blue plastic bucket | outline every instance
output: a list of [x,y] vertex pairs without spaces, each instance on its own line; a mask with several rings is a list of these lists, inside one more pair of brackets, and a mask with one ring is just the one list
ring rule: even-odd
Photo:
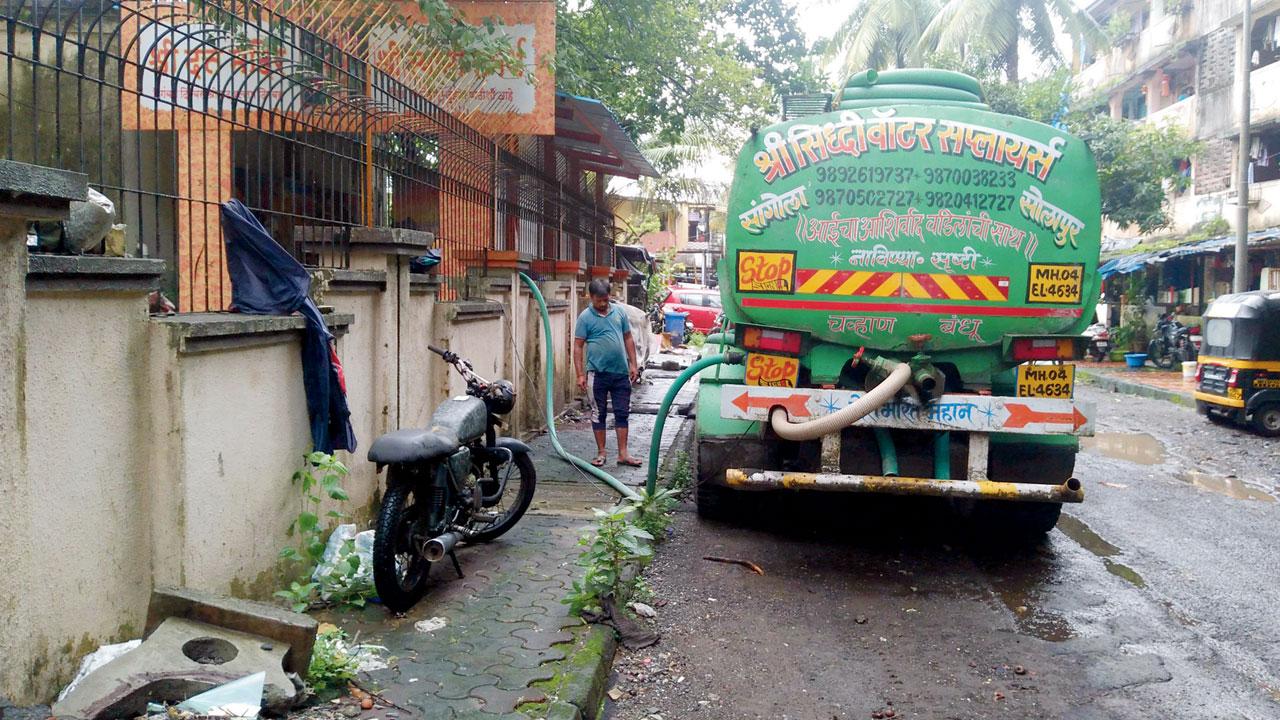
[[1138,369],[1144,366],[1148,356],[1146,353],[1126,353],[1124,356],[1128,368],[1133,369]]
[[687,313],[671,312],[669,311],[664,313],[664,330],[666,334],[676,337],[683,337],[687,317]]

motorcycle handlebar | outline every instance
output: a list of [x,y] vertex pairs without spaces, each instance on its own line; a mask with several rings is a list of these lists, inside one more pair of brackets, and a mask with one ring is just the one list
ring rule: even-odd
[[473,384],[482,388],[488,386],[489,382],[482,377],[475,373],[470,362],[453,352],[436,347],[432,345],[428,345],[428,349],[432,352],[437,354],[454,366],[457,371],[462,375],[469,385]]

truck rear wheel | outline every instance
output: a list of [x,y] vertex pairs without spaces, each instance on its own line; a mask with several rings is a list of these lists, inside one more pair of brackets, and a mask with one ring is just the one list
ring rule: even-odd
[[723,486],[717,485],[703,479],[699,478],[695,488],[695,502],[698,515],[702,518],[720,520],[727,519],[733,514],[731,508],[734,503],[736,491]]
[[[1066,482],[1073,475],[1076,452],[1073,448],[1049,447],[1036,444],[1020,445],[1000,445],[998,452],[993,448],[989,469],[990,479],[999,482],[1019,482],[1056,485]],[[1061,504],[1053,502],[978,501],[974,509],[975,530],[1029,540],[1038,540],[1055,528],[1061,513]],[[1028,468],[1035,468],[1034,476],[1027,477]]]
[[1001,536],[1032,540],[1038,540],[1050,532],[1056,525],[1060,517],[1061,504],[1049,502],[1029,502],[981,501],[974,512],[975,529]]
[[758,494],[727,487],[724,483],[726,469],[733,468],[769,467],[774,465],[764,444],[756,441],[739,438],[704,438],[698,438],[694,492],[694,499],[698,514],[701,518],[724,520],[739,519],[751,506],[746,496],[754,496]]

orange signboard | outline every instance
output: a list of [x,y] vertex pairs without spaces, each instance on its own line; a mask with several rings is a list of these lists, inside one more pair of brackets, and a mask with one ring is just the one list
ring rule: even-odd
[[[126,75],[126,89],[140,95],[140,112],[125,118],[127,128],[150,128],[152,116],[187,110],[239,120],[240,124],[268,123],[279,129],[282,118],[306,117],[309,126],[329,111],[340,111],[350,103],[335,102],[331,86],[319,94],[291,73],[315,60],[303,57],[303,29],[317,33],[354,57],[366,57],[389,77],[486,134],[555,134],[555,80],[550,64],[555,48],[555,5],[549,0],[531,0],[519,3],[457,0],[451,2],[468,21],[478,24],[490,17],[524,57],[523,67],[507,68],[486,78],[458,74],[456,61],[433,48],[408,45],[413,32],[389,23],[377,24],[382,17],[396,16],[396,23],[411,23],[423,17],[415,2],[389,3],[383,13],[359,4],[315,2],[301,4],[307,11],[285,10],[298,26],[272,24],[268,16],[238,19],[230,36],[217,23],[223,17],[199,10],[201,6],[178,1],[157,6],[126,1],[127,15],[122,24],[122,45],[130,48],[142,73]],[[367,14],[374,26],[357,31],[328,21],[293,15],[345,16],[355,9]],[[337,130],[344,125],[368,131],[368,124],[349,112],[324,120],[325,129]],[[375,93],[373,85],[344,89],[359,94]],[[346,75],[332,80],[350,81]],[[260,111],[273,114],[266,120]],[[338,107],[324,108],[326,101]]]
[[749,353],[747,357],[745,378],[747,384],[751,386],[784,387],[793,388],[797,386],[799,367],[799,359],[791,357],[758,353]]
[[737,291],[742,292],[779,293],[793,293],[795,286],[795,251],[751,251],[743,250],[737,254]]

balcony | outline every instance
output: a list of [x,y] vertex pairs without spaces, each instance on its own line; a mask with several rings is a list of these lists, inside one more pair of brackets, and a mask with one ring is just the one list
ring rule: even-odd
[[1196,128],[1197,96],[1191,96],[1151,113],[1144,119],[1146,123],[1157,126],[1175,125],[1192,132]]
[[1193,30],[1192,23],[1180,21],[1184,16],[1170,14],[1154,19],[1149,26],[1133,37],[1099,53],[1094,63],[1082,69],[1076,79],[1078,88],[1085,93],[1109,88],[1152,66],[1181,41],[1190,37]]
[[[1256,124],[1280,117],[1280,61],[1261,68],[1256,68],[1251,71],[1251,94],[1250,98],[1251,122]],[[1233,102],[1233,124],[1238,126],[1239,122],[1238,102]],[[1235,98],[1239,98],[1239,82],[1233,94]]]

